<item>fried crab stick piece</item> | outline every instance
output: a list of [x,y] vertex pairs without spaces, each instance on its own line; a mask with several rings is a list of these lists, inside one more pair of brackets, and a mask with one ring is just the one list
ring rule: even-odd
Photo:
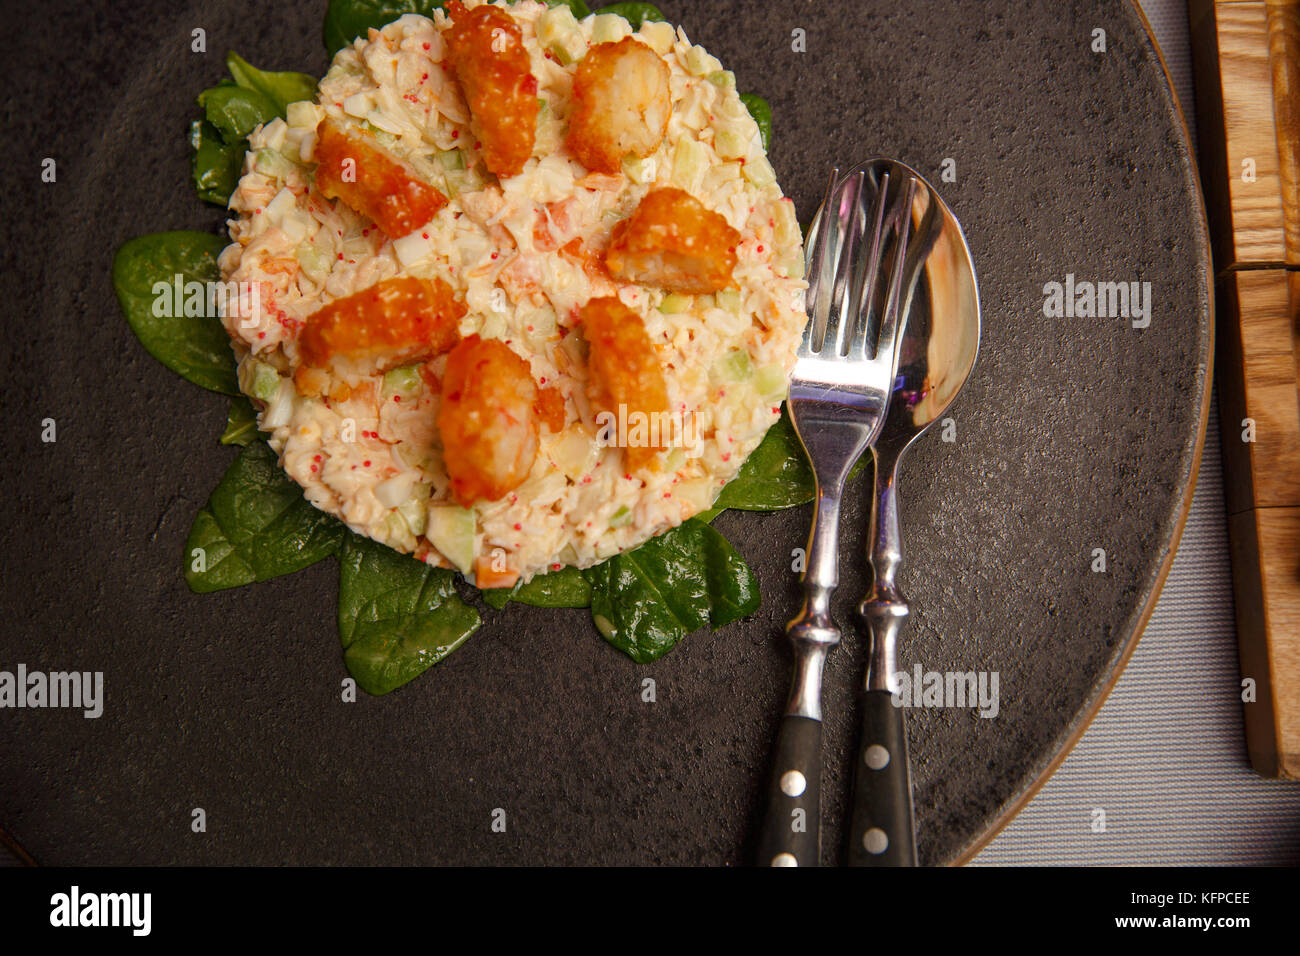
[[467,11],[458,0],[453,0],[445,6],[454,23],[446,34],[449,64],[462,89],[471,117],[471,129],[480,142],[487,168],[501,179],[518,175],[533,151],[539,109],[537,80],[530,71],[530,60],[522,41],[522,31],[513,17],[500,7],[486,4]]
[[671,109],[668,67],[656,53],[629,36],[616,43],[605,43],[593,46],[576,69],[573,85],[574,106],[567,141],[570,150],[582,165],[595,172],[613,174],[621,172],[624,159],[629,156],[640,160],[654,153],[666,135]]
[[539,392],[528,363],[501,341],[472,335],[461,342],[448,355],[438,420],[453,497],[465,508],[477,502],[498,500],[521,485],[529,475],[539,448]]
[[379,374],[395,368],[427,361],[452,349],[459,339],[458,324],[466,313],[466,306],[456,298],[450,286],[441,279],[430,280],[406,277],[388,279],[350,296],[331,302],[308,317],[297,341],[302,363],[294,378],[300,394],[318,396],[329,384],[329,373],[343,363],[359,374]]
[[318,163],[315,178],[317,188],[327,199],[336,199],[372,220],[391,239],[401,238],[428,224],[447,203],[447,197],[434,187],[424,182],[407,165],[375,143],[371,137],[347,131],[330,118],[318,124],[315,157]]
[[710,211],[691,195],[677,188],[661,188],[648,193],[630,217],[615,225],[606,259],[610,273],[617,279],[684,294],[709,294],[732,286],[740,235],[720,214]]
[[[614,296],[591,299],[581,311],[580,316],[589,349],[589,395],[594,408],[617,416],[624,415],[631,424],[633,415],[643,416],[646,427],[657,416],[665,416],[670,412],[663,368],[641,318]],[[658,444],[624,448],[624,455],[628,470],[636,471],[647,467],[666,446],[661,439]],[[661,437],[666,429],[656,430]]]

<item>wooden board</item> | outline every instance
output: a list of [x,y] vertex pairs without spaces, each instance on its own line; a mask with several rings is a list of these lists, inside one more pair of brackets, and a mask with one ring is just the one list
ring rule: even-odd
[[1245,702],[1245,720],[1251,764],[1263,775],[1300,779],[1300,270],[1300,0],[1193,0],[1190,6],[1197,75],[1201,160],[1217,270],[1218,380],[1242,678],[1253,680],[1254,700]]

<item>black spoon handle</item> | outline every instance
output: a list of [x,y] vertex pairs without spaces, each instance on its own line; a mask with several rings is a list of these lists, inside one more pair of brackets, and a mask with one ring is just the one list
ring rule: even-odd
[[855,765],[848,852],[850,866],[917,866],[915,836],[904,708],[894,706],[891,693],[885,689],[864,692],[861,703],[862,729]]
[[820,784],[822,760],[822,722],[811,717],[787,715],[782,718],[773,752],[773,763],[767,793],[767,810],[760,841],[757,863],[761,866],[817,866],[819,862]]

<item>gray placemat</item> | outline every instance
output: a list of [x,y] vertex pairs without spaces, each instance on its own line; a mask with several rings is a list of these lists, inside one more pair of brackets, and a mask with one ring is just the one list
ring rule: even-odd
[[[1042,790],[975,859],[974,864],[1292,864],[1300,862],[1300,784],[1260,779],[1249,767],[1244,743],[1218,416],[1216,402],[1188,523],[1164,590],[1131,661],[1087,733]],[[1194,91],[1185,0],[1142,0],[1194,133]],[[1098,811],[1104,811],[1104,829],[1097,827]]]

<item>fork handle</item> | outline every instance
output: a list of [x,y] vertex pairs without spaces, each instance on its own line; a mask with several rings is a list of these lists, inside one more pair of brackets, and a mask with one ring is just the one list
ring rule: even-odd
[[849,866],[893,867],[917,865],[913,811],[904,709],[895,705],[889,690],[869,690],[864,693],[861,702],[862,726],[855,768],[849,839]]
[[822,721],[806,716],[786,715],[781,720],[773,753],[773,761],[767,793],[767,810],[761,835],[757,862],[763,866],[817,866],[819,862],[820,784],[822,761]]

